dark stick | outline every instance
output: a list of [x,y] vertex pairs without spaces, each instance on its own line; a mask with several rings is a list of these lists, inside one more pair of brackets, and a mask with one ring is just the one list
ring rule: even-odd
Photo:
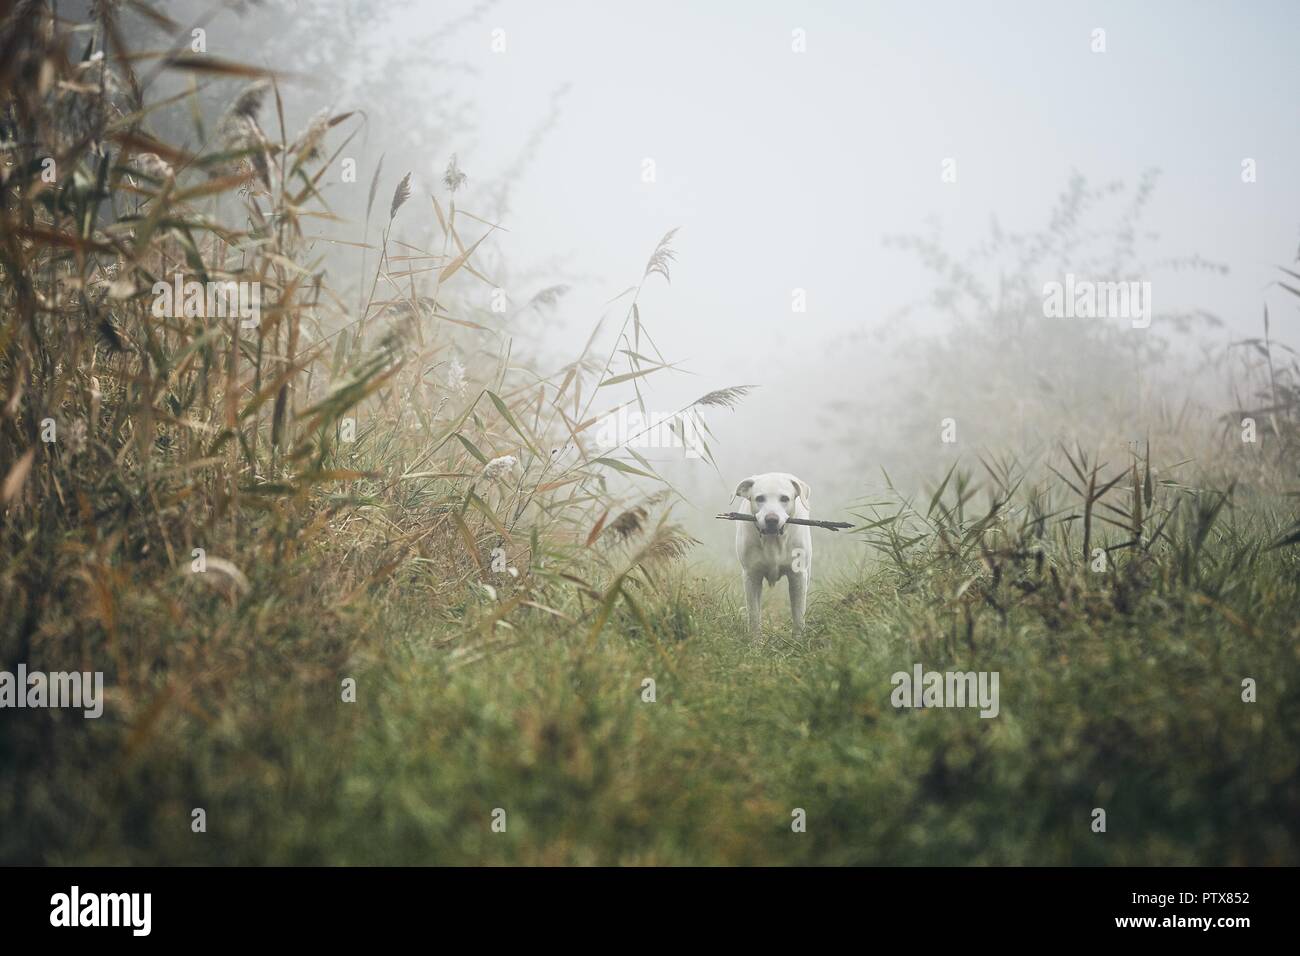
[[[833,531],[837,531],[853,527],[852,523],[828,521],[791,517],[786,520],[788,524],[821,528]],[[735,512],[718,513],[715,518],[726,520],[755,522],[755,515]]]

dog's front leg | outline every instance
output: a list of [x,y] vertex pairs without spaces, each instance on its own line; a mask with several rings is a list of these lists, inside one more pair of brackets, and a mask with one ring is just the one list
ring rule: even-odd
[[801,637],[803,632],[807,597],[807,589],[808,575],[806,571],[792,571],[788,573],[788,582],[792,621],[793,636],[797,638]]
[[756,642],[761,639],[761,602],[763,583],[763,578],[762,574],[748,573],[744,577],[745,590],[751,636]]

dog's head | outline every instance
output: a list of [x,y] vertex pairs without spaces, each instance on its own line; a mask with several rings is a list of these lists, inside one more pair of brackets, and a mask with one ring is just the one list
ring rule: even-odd
[[799,478],[785,473],[766,473],[748,478],[740,483],[735,492],[736,496],[746,498],[751,506],[751,511],[756,517],[756,525],[761,534],[781,534],[789,517],[793,514],[795,498],[800,498],[808,507],[810,493],[809,486]]

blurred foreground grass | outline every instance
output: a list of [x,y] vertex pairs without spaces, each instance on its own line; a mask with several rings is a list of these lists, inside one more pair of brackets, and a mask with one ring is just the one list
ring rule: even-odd
[[[2,859],[54,863],[525,864],[1294,864],[1298,858],[1300,685],[1295,564],[1274,552],[1248,589],[1222,605],[1176,587],[1154,593],[1127,615],[1091,620],[1082,612],[1053,626],[1024,609],[982,617],[970,638],[930,587],[902,591],[888,572],[818,590],[806,646],[791,645],[776,612],[767,646],[752,646],[744,635],[737,597],[725,583],[681,573],[665,597],[643,608],[656,629],[681,635],[659,654],[622,619],[591,649],[584,633],[539,620],[520,627],[515,648],[485,657],[436,647],[458,623],[430,620],[419,604],[397,604],[372,622],[344,672],[357,678],[357,703],[343,703],[335,677],[304,683],[252,672],[232,688],[219,716],[190,712],[174,697],[148,740],[109,712],[42,765],[22,813],[6,798]],[[937,670],[998,670],[1002,713],[987,721],[970,709],[895,710],[889,676],[918,662]],[[251,634],[259,642],[308,640],[315,624],[303,614],[301,635]],[[1258,681],[1258,703],[1241,702],[1242,677]],[[191,833],[191,808],[207,810],[207,833]],[[1090,830],[1095,806],[1107,811],[1107,833]],[[792,832],[793,809],[806,810],[807,832]],[[491,829],[496,808],[505,810],[505,833]],[[645,678],[656,681],[654,703],[643,700]]]

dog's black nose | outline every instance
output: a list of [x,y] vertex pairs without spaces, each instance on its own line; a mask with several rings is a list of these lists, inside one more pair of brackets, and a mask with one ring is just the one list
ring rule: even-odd
[[766,528],[777,529],[779,522],[779,518],[774,515],[769,515],[764,518]]

